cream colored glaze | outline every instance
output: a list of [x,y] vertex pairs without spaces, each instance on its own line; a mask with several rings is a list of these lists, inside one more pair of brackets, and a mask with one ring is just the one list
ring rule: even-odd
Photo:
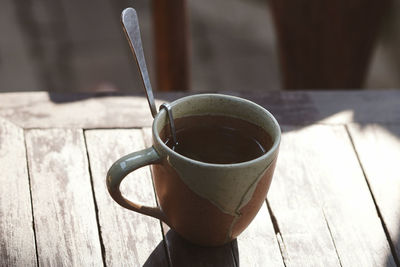
[[238,211],[249,202],[260,179],[268,166],[269,166],[273,159],[271,159],[269,163],[262,162],[256,166],[253,166],[251,169],[247,168],[197,168],[191,165],[186,162],[177,160],[170,157],[168,160],[171,165],[179,174],[183,182],[193,191],[202,197],[207,199],[219,208],[223,212],[234,216],[239,215]]
[[216,205],[219,209],[225,213],[235,216],[239,215],[238,211],[250,201],[258,182],[267,168],[276,157],[280,140],[280,130],[276,121],[270,113],[263,108],[249,101],[240,98],[228,96],[204,94],[183,98],[171,103],[174,118],[195,115],[226,115],[246,120],[260,126],[270,134],[274,141],[272,148],[264,155],[254,160],[242,163],[234,164],[209,164],[189,159],[176,153],[167,147],[157,135],[168,122],[164,109],[157,115],[153,129],[154,146],[161,154],[168,155],[167,160],[180,176],[182,180],[192,191]]

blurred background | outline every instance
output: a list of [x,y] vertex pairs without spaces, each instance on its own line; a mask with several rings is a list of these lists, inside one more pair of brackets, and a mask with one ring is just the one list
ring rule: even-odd
[[[143,0],[122,1],[100,0],[95,1],[39,0],[0,0],[0,91],[35,91],[39,90],[54,91],[108,91],[143,92],[137,68],[120,24],[120,13],[126,7],[131,6],[137,10],[141,25],[142,37],[148,66],[154,90],[166,89],[156,76],[155,14],[161,14],[165,11],[159,7],[158,13],[154,12],[154,2]],[[175,90],[188,90],[196,92],[204,92],[220,90],[281,90],[291,86],[285,85],[282,64],[286,66],[280,59],[278,37],[277,29],[274,25],[274,13],[272,7],[279,11],[281,7],[266,0],[188,0],[184,7],[188,11],[178,23],[186,20],[187,26],[185,40],[187,47],[182,53],[189,54],[184,59],[186,63],[188,85]],[[337,84],[344,88],[400,88],[400,3],[396,1],[389,5],[378,19],[379,29],[370,57],[362,81],[355,84]],[[329,88],[336,84],[313,83],[311,87]],[[296,36],[284,39],[298,48]],[[342,57],[335,54],[335,49],[331,49],[333,57]],[[300,74],[303,67],[295,66]],[[296,33],[298,29],[294,27],[289,30]],[[317,20],[309,25],[319,25]],[[171,62],[170,68],[174,68],[174,61]],[[177,29],[176,24],[171,30]]]

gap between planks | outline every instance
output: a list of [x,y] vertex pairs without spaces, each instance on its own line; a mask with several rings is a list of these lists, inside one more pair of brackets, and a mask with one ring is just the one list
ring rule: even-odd
[[285,259],[287,259],[286,252],[285,244],[282,238],[281,233],[278,222],[271,208],[269,202],[268,204],[268,199],[265,199],[266,203],[271,220],[274,230],[279,247],[281,254],[283,263],[285,267],[287,266]]
[[[94,192],[98,208],[98,212],[99,222],[105,248],[105,257],[107,266],[118,266],[130,264],[145,265],[168,266],[164,245],[159,242],[162,241],[162,234],[160,224],[152,218],[131,211],[121,207],[110,197],[105,185],[106,174],[108,169],[115,160],[129,153],[143,149],[144,145],[142,134],[140,130],[127,130],[123,129],[115,130],[107,129],[109,130],[87,130],[84,132],[87,142],[87,148],[91,164],[90,166],[92,175]],[[137,170],[129,174],[125,182],[121,184],[121,191],[127,198],[149,204],[155,205],[154,195],[148,166]]]
[[340,257],[340,254],[337,247],[333,234],[326,215],[323,209],[322,208],[322,212],[328,231],[330,236],[332,240],[333,245],[337,255],[340,266],[343,266],[342,261]]
[[28,156],[26,138],[26,130],[23,130],[24,143],[25,153],[25,160],[27,171],[29,186],[30,202],[32,217],[32,226],[34,237],[35,245],[36,257],[36,261],[38,267],[39,265],[39,256],[38,252],[37,239],[35,225],[35,219],[34,214],[32,197],[31,176],[30,170],[28,164]]
[[35,217],[35,227],[39,261],[40,265],[57,264],[98,265],[103,264],[99,239],[89,175],[82,130],[72,129],[50,129],[48,130],[35,130],[27,131],[25,135],[27,150],[28,164],[31,175],[32,204]]
[[0,266],[26,266],[37,266],[37,249],[33,224],[30,185],[26,163],[27,156],[26,152],[23,129],[6,120],[0,119],[0,198]]
[[[391,262],[391,254],[389,245],[372,201],[369,190],[364,180],[352,147],[343,126],[335,126],[315,125],[302,128],[284,125],[281,149],[281,153],[268,198],[268,202],[277,221],[278,230],[281,234],[284,246],[288,249],[289,259],[284,261],[291,266],[298,264],[303,265],[312,262],[319,262],[315,249],[319,249],[321,259],[337,266],[350,266],[364,262],[367,266],[374,263]],[[309,251],[309,247],[314,247],[313,252]],[[370,237],[374,242],[367,242]],[[334,167],[339,164],[340,168]],[[343,155],[338,157],[333,155]]]
[[91,168],[91,163],[89,159],[89,155],[88,150],[87,141],[85,133],[85,130],[83,130],[83,136],[85,148],[86,155],[88,163],[88,172],[89,172],[92,195],[95,209],[95,211],[96,221],[98,229],[98,233],[100,244],[102,257],[103,263],[103,267],[107,266],[106,265],[105,247],[101,233],[101,229],[99,221],[99,214],[98,205],[96,199],[93,183],[93,178]]
[[[372,187],[369,181],[368,180],[366,171],[360,157],[359,153],[356,148],[352,134],[350,133],[349,126],[345,124],[345,128],[353,149],[356,156],[364,177],[366,183],[368,187],[370,193],[378,215],[385,233],[387,240],[389,244],[390,248],[394,261],[397,266],[400,266],[400,261],[398,256],[397,255],[396,251],[395,246],[390,236],[388,228],[385,222],[380,209],[377,201],[373,192]],[[394,124],[397,125],[399,124]]]

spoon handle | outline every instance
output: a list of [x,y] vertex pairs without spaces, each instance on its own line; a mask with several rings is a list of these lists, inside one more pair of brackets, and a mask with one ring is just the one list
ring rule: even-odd
[[153,118],[156,116],[157,112],[151,85],[145,60],[141,39],[139,24],[137,14],[134,8],[126,8],[121,15],[121,20],[124,31],[131,48],[131,50],[135,57],[136,61],[141,73],[143,84],[145,88],[146,93],[148,102],[150,107]]

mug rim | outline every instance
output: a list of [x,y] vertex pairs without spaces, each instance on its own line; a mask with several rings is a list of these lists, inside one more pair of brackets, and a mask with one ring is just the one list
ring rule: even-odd
[[273,141],[273,144],[269,150],[264,154],[254,159],[242,162],[236,163],[221,164],[215,163],[209,163],[189,158],[176,152],[170,148],[162,141],[156,128],[156,124],[160,117],[167,112],[163,109],[158,112],[153,121],[152,125],[152,129],[153,139],[155,138],[158,145],[160,145],[167,153],[187,162],[205,167],[217,167],[215,168],[228,167],[230,168],[235,167],[243,167],[255,164],[255,163],[266,160],[271,157],[271,161],[268,165],[271,163],[276,156],[280,143],[281,139],[281,129],[279,124],[274,116],[267,110],[263,107],[249,100],[240,97],[229,95],[224,94],[208,93],[203,94],[197,94],[183,97],[173,101],[174,102],[169,103],[170,107],[172,108],[177,105],[190,99],[202,97],[207,97],[207,96],[224,98],[232,100],[239,102],[243,102],[250,106],[260,109],[271,120],[274,125],[275,133],[276,137]]

